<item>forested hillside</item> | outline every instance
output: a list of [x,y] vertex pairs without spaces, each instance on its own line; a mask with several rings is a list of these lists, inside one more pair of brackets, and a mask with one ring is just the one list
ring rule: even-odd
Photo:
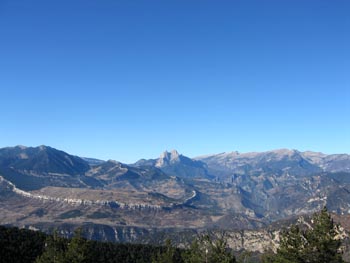
[[344,236],[342,227],[334,223],[326,208],[319,212],[314,214],[309,222],[293,224],[281,232],[280,245],[277,251],[267,251],[263,254],[252,256],[249,252],[241,251],[240,256],[236,258],[228,245],[225,233],[205,233],[198,236],[188,248],[182,249],[175,247],[169,238],[164,246],[112,243],[87,240],[82,237],[81,229],[77,228],[72,239],[62,238],[56,230],[51,236],[36,231],[14,228],[0,227],[0,262],[7,263],[11,262],[62,263],[94,263],[98,262],[157,263],[170,263],[174,262],[195,263],[216,263],[253,262],[296,263],[344,263],[343,255],[347,248],[344,241],[348,236]]

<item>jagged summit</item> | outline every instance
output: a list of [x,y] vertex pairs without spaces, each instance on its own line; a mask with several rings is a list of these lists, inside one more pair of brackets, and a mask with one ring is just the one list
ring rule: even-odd
[[175,159],[179,157],[180,155],[177,150],[174,149],[169,152],[167,150],[163,152],[160,156],[160,158]]
[[178,151],[174,149],[169,152],[168,151],[164,151],[160,156],[155,165],[157,167],[162,167],[166,165],[169,165],[173,163],[179,162],[180,160],[181,155],[177,152]]
[[169,152],[167,150],[162,153],[158,159],[152,159],[148,160],[142,159],[130,166],[138,167],[142,167],[151,166],[159,169],[168,174],[173,175],[184,178],[203,178],[205,179],[212,178],[212,176],[208,174],[206,164],[200,161],[195,160],[181,154],[176,150],[174,149]]

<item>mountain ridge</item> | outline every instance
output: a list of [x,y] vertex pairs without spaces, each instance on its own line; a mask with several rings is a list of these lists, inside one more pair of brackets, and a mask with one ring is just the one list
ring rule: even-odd
[[109,226],[147,228],[210,229],[255,229],[282,219],[314,212],[327,205],[331,212],[343,215],[350,215],[350,156],[345,154],[334,155],[285,149],[281,149],[264,152],[243,153],[233,152],[202,156],[195,159],[183,155],[175,150],[163,152],[157,159],[140,160],[134,164],[126,164],[113,160],[103,161],[90,158],[81,158],[47,146],[31,147],[18,146],[0,149],[0,211],[7,216],[0,220],[0,224],[47,225],[91,223]]

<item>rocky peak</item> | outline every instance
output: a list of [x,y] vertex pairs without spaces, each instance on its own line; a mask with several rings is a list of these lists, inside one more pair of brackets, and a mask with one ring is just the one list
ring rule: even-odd
[[179,152],[178,154],[177,150],[173,149],[170,153],[172,157],[179,157]]
[[166,151],[162,153],[157,161],[155,166],[158,167],[163,167],[163,166],[178,162],[180,161],[180,157],[181,155],[175,150],[171,150],[171,152]]

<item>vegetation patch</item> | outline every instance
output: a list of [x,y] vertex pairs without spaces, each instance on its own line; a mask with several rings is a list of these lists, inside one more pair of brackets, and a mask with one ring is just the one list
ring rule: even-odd
[[68,211],[59,215],[58,218],[61,219],[65,219],[78,217],[83,215],[83,213],[79,210],[72,210]]
[[29,214],[31,215],[35,215],[39,217],[43,217],[46,213],[47,215],[47,211],[45,209],[41,208],[35,210],[31,213]]
[[111,216],[111,214],[109,213],[101,212],[97,211],[91,214],[87,215],[87,218],[94,219],[96,219],[107,218]]

